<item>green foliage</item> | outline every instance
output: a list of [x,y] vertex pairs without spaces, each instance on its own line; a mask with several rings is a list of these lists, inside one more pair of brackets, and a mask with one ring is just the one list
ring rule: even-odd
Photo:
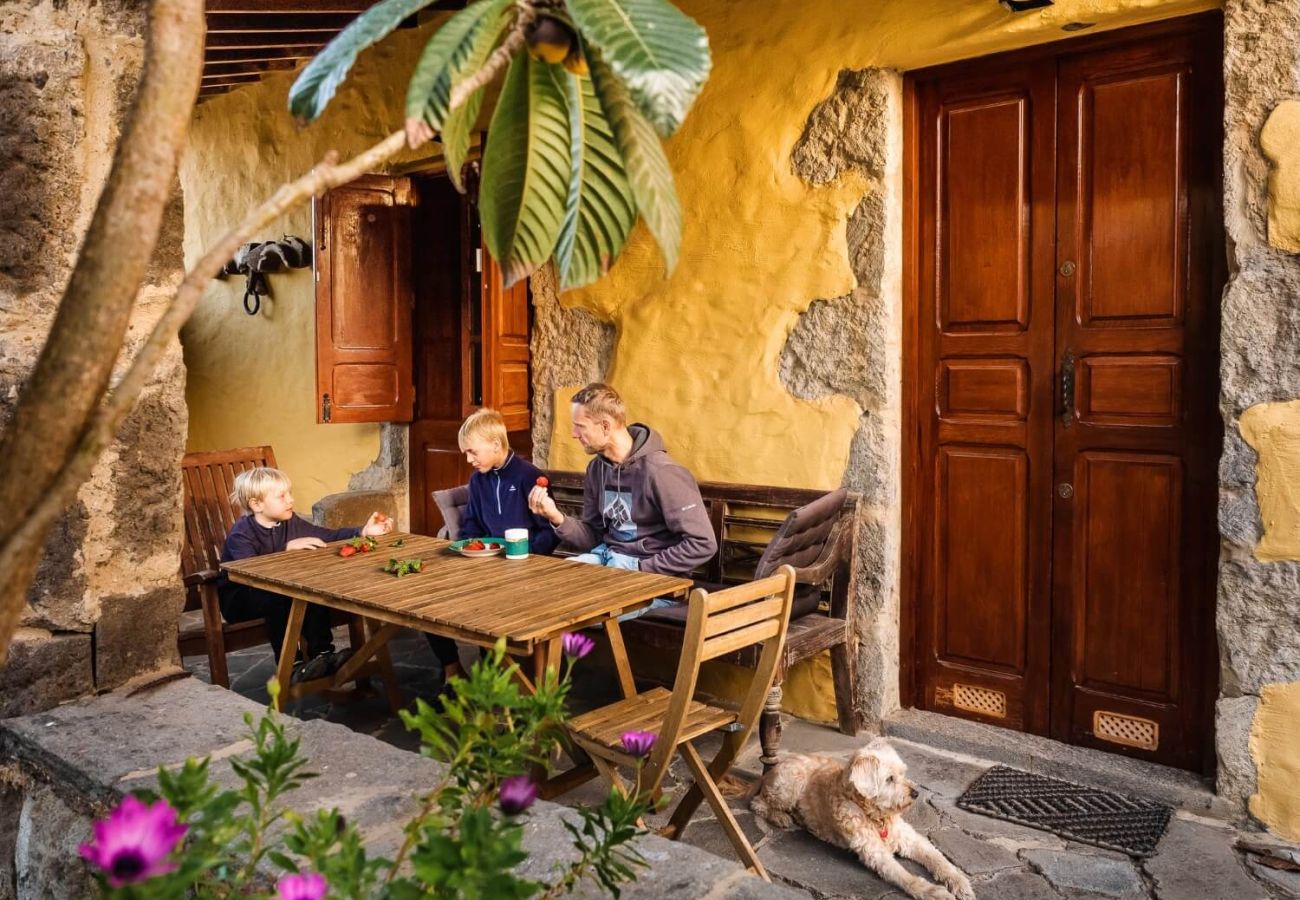
[[570,116],[571,173],[563,223],[555,252],[562,288],[591,283],[601,277],[621,251],[636,220],[636,204],[624,166],[623,157],[590,78],[565,74]]
[[521,53],[512,61],[490,127],[491,139],[485,152],[479,204],[485,242],[500,265],[507,286],[530,274],[550,256],[556,244],[564,217],[571,173],[569,113],[562,79],[566,77],[562,66],[541,62]]
[[676,132],[709,75],[711,64],[707,35],[701,27],[666,0],[566,0],[574,22],[589,43],[599,48],[603,57],[614,73],[626,87],[634,103],[661,136],[668,137]]
[[293,84],[289,93],[289,110],[301,121],[313,121],[321,115],[347,74],[360,52],[390,34],[402,21],[430,4],[434,0],[380,0],[340,32],[303,70]]
[[[403,722],[421,737],[421,752],[446,764],[442,780],[420,799],[420,811],[405,827],[406,841],[393,860],[367,856],[363,836],[334,809],[304,816],[287,808],[285,798],[311,777],[297,738],[291,737],[284,720],[269,709],[258,721],[246,716],[253,748],[249,755],[230,761],[243,786],[232,791],[212,783],[209,760],[189,760],[177,770],[159,769],[159,792],[137,792],[149,804],[163,798],[188,828],[172,871],[114,889],[99,875],[105,897],[178,900],[182,898],[267,897],[273,872],[324,876],[330,898],[398,900],[435,897],[468,900],[520,900],[545,892],[546,899],[568,893],[589,877],[615,896],[646,862],[628,843],[643,831],[635,824],[648,810],[646,799],[613,791],[600,808],[577,810],[577,821],[564,820],[579,853],[578,860],[557,870],[550,884],[519,877],[513,870],[527,858],[519,816],[497,808],[503,780],[543,769],[562,739],[570,672],[548,672],[534,694],[522,691],[503,642],[473,666],[467,678],[454,679],[438,710],[419,700],[414,712],[402,711]],[[516,813],[532,799],[511,808]]]
[[[711,62],[706,32],[666,0],[476,0],[444,23],[425,47],[407,88],[406,115],[439,134],[450,177],[458,188],[487,86],[503,68],[494,52],[507,43],[512,57],[490,126],[481,179],[480,199],[485,243],[501,265],[507,286],[526,276],[554,257],[564,290],[588,284],[603,276],[622,251],[638,214],[644,218],[671,272],[678,258],[682,218],[670,167],[659,141],[678,130],[710,72]],[[291,92],[291,109],[303,119],[318,116],[360,50],[396,26],[390,16],[415,1],[383,0],[335,39],[300,75]],[[525,24],[539,13],[571,32],[574,49],[560,67],[522,53]],[[466,85],[475,88],[452,110],[452,95]]]
[[391,557],[382,570],[399,578],[409,574],[415,574],[421,572],[423,567],[421,559],[410,559],[400,560],[395,557]]

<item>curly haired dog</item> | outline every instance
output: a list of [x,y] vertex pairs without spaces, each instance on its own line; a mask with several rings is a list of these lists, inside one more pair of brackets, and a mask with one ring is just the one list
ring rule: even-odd
[[[969,879],[902,818],[918,793],[906,776],[906,765],[886,741],[878,738],[856,752],[848,764],[825,755],[788,754],[764,776],[759,792],[750,805],[754,812],[780,829],[801,825],[819,839],[853,851],[867,867],[918,900],[976,900]],[[943,884],[934,884],[908,871],[894,858],[895,854],[917,861]]]

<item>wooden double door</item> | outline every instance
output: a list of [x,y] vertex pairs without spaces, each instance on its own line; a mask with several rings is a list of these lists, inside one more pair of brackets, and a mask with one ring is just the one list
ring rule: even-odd
[[908,77],[908,376],[907,557],[903,689],[917,706],[1192,769],[1212,766],[1212,704],[1219,672],[1214,634],[1217,468],[1222,432],[1217,410],[1218,306],[1224,275],[1219,165],[1221,150],[1221,18],[1215,14],[913,73]]

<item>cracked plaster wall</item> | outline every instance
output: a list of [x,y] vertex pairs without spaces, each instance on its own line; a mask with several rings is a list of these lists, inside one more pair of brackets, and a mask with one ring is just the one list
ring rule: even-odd
[[[135,675],[176,663],[175,627],[184,597],[177,575],[181,534],[179,462],[185,439],[184,369],[178,343],[165,355],[156,376],[48,541],[7,666],[0,673],[0,717],[44,708],[92,689],[114,687]],[[4,423],[44,341],[111,162],[113,150],[134,92],[143,56],[143,7],[123,0],[46,0],[0,7],[0,195],[7,199],[0,207],[0,426]],[[181,210],[178,191],[164,218],[159,246],[146,276],[126,340],[128,351],[138,346],[181,278],[180,242]]]

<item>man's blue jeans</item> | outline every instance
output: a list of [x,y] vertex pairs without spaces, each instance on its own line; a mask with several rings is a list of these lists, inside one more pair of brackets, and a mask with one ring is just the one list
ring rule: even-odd
[[[638,558],[614,551],[604,544],[600,544],[583,554],[572,557],[571,561],[627,570],[638,571],[640,567]],[[650,605],[619,617],[619,621],[627,621],[638,617],[652,610],[676,605],[675,601],[665,598],[654,598]]]

